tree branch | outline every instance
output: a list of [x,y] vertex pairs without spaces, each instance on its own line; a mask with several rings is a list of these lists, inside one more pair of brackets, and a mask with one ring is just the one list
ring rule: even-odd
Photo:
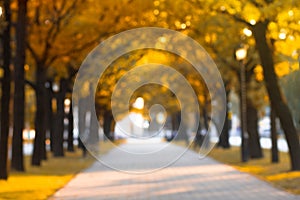
[[241,18],[237,15],[233,15],[228,12],[227,10],[223,11],[220,11],[220,13],[225,14],[230,17],[234,19],[235,21],[240,22],[248,26],[250,26],[252,25],[245,20]]
[[209,45],[209,46],[211,49],[218,57],[219,60],[223,63],[230,68],[230,70],[234,71],[236,74],[239,74],[239,70],[236,69],[238,68],[233,67],[233,64],[226,59],[222,57],[224,56],[219,56],[217,55],[220,55],[219,51],[212,45]]
[[37,88],[36,84],[35,84],[32,82],[26,79],[25,80],[25,84],[29,85],[33,90],[37,91]]
[[60,53],[56,55],[55,55],[51,58],[48,57],[46,65],[47,66],[51,65],[54,61],[60,57],[67,56],[71,54],[78,53],[92,46],[97,42],[99,42],[99,38],[97,38],[93,40],[87,43],[86,43],[79,47],[70,48],[70,50]]
[[259,3],[255,0],[249,0],[250,4],[251,2],[255,7],[259,7],[260,8],[264,7],[264,5],[260,3]]
[[38,62],[40,59],[36,52],[35,52],[33,48],[28,42],[27,40],[26,43],[27,48],[36,62]]
[[[62,5],[63,6],[59,9],[55,6],[55,2],[53,2],[53,7],[55,7],[54,11],[57,16],[58,17],[54,19],[47,33],[45,41],[46,43],[44,51],[42,56],[45,61],[49,55],[49,52],[51,48],[51,45],[55,40],[59,34],[61,30],[61,25],[64,20],[68,22],[67,18],[72,16],[72,12],[75,12],[78,1],[79,0],[73,0],[72,4],[67,8],[65,12],[62,11],[65,9],[66,4],[66,0],[63,0]],[[67,22],[64,24],[66,25],[69,23]]]

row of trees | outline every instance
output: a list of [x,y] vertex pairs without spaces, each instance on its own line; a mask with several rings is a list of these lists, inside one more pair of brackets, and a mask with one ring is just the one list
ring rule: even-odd
[[[193,37],[208,49],[218,65],[223,76],[228,95],[231,90],[239,91],[240,66],[233,56],[235,49],[242,43],[248,46],[248,56],[246,62],[247,75],[246,75],[248,98],[247,112],[248,116],[247,120],[249,136],[249,149],[251,158],[261,158],[263,155],[259,140],[258,127],[259,113],[266,105],[270,104],[272,111],[272,127],[277,127],[273,124],[276,122],[275,118],[278,117],[285,134],[289,149],[292,170],[300,170],[300,148],[298,135],[292,115],[279,85],[279,78],[299,68],[297,60],[299,46],[297,46],[295,41],[299,41],[299,21],[300,17],[297,11],[297,2],[291,1],[282,2],[280,1],[246,1],[243,3],[235,1],[222,2],[213,0],[209,1],[199,1],[155,1],[153,13],[156,19],[155,24],[160,26],[177,30],[189,35]],[[226,121],[224,130],[220,140],[219,145],[225,148],[229,148],[228,135],[228,122]],[[273,161],[278,161],[278,153],[276,140],[277,136],[276,129],[272,128],[273,150]],[[122,69],[114,71],[112,78],[117,82],[119,75],[122,76]],[[109,94],[114,85],[110,80],[110,87],[98,92],[101,94]],[[204,93],[200,93],[199,97],[203,96]],[[142,55],[148,59],[147,55]],[[237,37],[230,37],[233,35]]]
[[[228,89],[239,89],[233,86],[237,83],[232,77],[238,77],[240,70],[238,64],[234,59],[233,55],[235,49],[241,42],[249,46],[248,55],[246,62],[248,86],[247,85],[248,97],[248,132],[250,133],[251,157],[262,157],[257,132],[257,110],[262,104],[264,96],[268,94],[270,102],[272,108],[280,120],[283,129],[289,146],[292,169],[298,171],[300,167],[299,144],[299,139],[291,113],[287,105],[284,97],[278,84],[278,77],[290,72],[288,70],[298,69],[297,54],[293,53],[300,47],[296,45],[287,45],[299,40],[299,14],[297,11],[298,2],[290,1],[283,2],[274,0],[268,1],[228,1],[225,3],[220,1],[213,0],[209,1],[187,1],[190,3],[180,7],[167,2],[157,8],[162,12],[170,9],[174,12],[166,11],[170,14],[180,10],[181,13],[188,12],[193,9],[197,10],[198,14],[189,16],[182,14],[183,16],[171,15],[179,22],[173,24],[174,28],[181,29],[191,25],[186,31],[207,46],[210,51],[213,55],[222,72],[225,83],[231,85]],[[261,95],[257,92],[262,85],[260,80],[264,80],[266,91],[265,95]],[[289,65],[283,64],[289,59]],[[230,42],[227,37],[231,38]]]
[[[63,137],[64,109],[64,101],[67,94],[71,92],[73,80],[82,60],[89,51],[102,40],[112,34],[125,29],[125,25],[119,26],[118,22],[125,20],[119,16],[126,14],[123,7],[128,1],[100,4],[96,1],[89,2],[80,0],[40,1],[21,0],[17,1],[3,0],[3,32],[1,36],[3,51],[2,57],[4,74],[2,79],[1,118],[1,162],[1,178],[6,179],[8,175],[8,155],[9,127],[13,124],[12,154],[11,167],[15,170],[24,171],[23,139],[25,100],[26,94],[25,85],[29,86],[35,93],[35,115],[34,122],[29,122],[35,129],[34,149],[31,161],[32,165],[40,166],[42,160],[47,159],[45,145],[46,133],[50,132],[51,145],[54,156],[63,156]],[[9,110],[11,91],[13,91],[13,113]],[[52,91],[52,85],[60,84],[60,91]],[[70,128],[70,139],[73,135],[73,128]],[[68,120],[73,122],[71,113]],[[141,11],[145,8],[140,4]],[[74,149],[69,144],[69,150]],[[52,105],[53,99],[57,104]],[[110,25],[116,23],[116,27]],[[13,115],[13,119],[8,118]],[[9,88],[13,85],[14,89]]]
[[[291,114],[278,85],[278,76],[282,75],[277,66],[283,64],[283,58],[290,58],[290,63],[294,63],[294,58],[287,47],[288,40],[299,41],[299,23],[300,17],[297,11],[298,2],[273,0],[248,0],[243,3],[236,1],[229,1],[225,2],[213,0],[205,1],[149,1],[113,1],[105,2],[77,0],[38,1],[30,0],[3,0],[2,33],[2,56],[4,73],[2,79],[0,155],[1,159],[0,164],[1,178],[7,178],[8,137],[10,122],[13,121],[12,167],[20,171],[24,170],[22,146],[22,134],[24,127],[24,105],[26,93],[24,87],[26,83],[35,91],[36,101],[36,113],[34,125],[36,134],[32,159],[32,164],[39,166],[42,160],[46,158],[45,143],[45,137],[49,124],[51,111],[50,107],[54,93],[50,89],[52,84],[60,82],[60,90],[56,95],[57,107],[56,120],[50,120],[56,123],[57,127],[53,132],[51,142],[54,146],[54,155],[63,156],[62,140],[63,110],[63,102],[67,92],[71,92],[73,80],[81,62],[88,52],[101,41],[114,34],[132,28],[146,26],[159,26],[180,31],[194,38],[208,50],[219,67],[223,77],[227,91],[238,90],[239,66],[232,55],[235,48],[241,41],[249,45],[247,62],[248,104],[250,143],[251,157],[256,158],[262,156],[258,138],[257,124],[259,108],[265,104],[263,97],[268,95],[273,109],[280,120],[290,149],[291,165],[292,170],[300,170],[300,151],[299,140]],[[105,126],[109,129],[111,121],[110,95],[114,85],[130,67],[137,65],[146,61],[154,53],[150,51],[122,57],[116,65],[112,65],[106,76],[106,81],[102,82],[96,95],[99,99],[97,109],[100,118],[105,118]],[[200,76],[193,76],[191,71],[186,74],[183,69],[182,73],[189,79],[197,93],[201,105],[205,107],[210,100]],[[163,58],[166,64],[172,65],[179,61],[159,51],[158,62]],[[226,124],[219,145],[228,148],[228,124]],[[10,113],[9,106],[11,90],[10,85],[14,85],[14,112]],[[84,124],[79,125],[80,134],[85,131]],[[78,117],[84,121],[86,111]],[[181,70],[180,61],[177,70]],[[13,120],[8,117],[13,113]],[[150,94],[148,99],[154,98]],[[246,27],[248,32],[244,33]],[[117,68],[122,65],[126,67]],[[265,91],[263,85],[267,86]],[[300,47],[292,46],[296,49]]]
[[[162,27],[174,29],[180,31],[193,37],[209,51],[217,64],[223,76],[225,86],[227,90],[227,95],[231,91],[239,91],[240,66],[233,56],[235,49],[242,43],[248,46],[248,55],[245,63],[247,71],[246,77],[247,85],[247,120],[249,137],[249,150],[251,158],[261,158],[263,155],[259,140],[258,127],[259,113],[268,103],[272,109],[272,127],[276,127],[276,118],[278,117],[285,134],[289,149],[292,170],[300,170],[300,153],[299,138],[292,115],[279,85],[279,78],[299,68],[297,60],[299,55],[297,51],[300,48],[295,41],[299,41],[299,25],[300,17],[297,11],[298,2],[290,1],[283,2],[279,1],[246,1],[243,3],[236,1],[229,1],[226,3],[214,0],[208,1],[179,1],[174,2],[168,1],[155,1],[153,13],[155,17],[155,24]],[[112,90],[114,85],[123,74],[126,64],[116,64],[116,69],[109,78],[109,87],[105,87],[105,80],[102,84],[102,87],[99,93],[102,98],[101,102],[105,102],[105,92],[108,97]],[[225,148],[229,147],[228,137],[229,131],[229,124],[227,119],[220,140],[219,145]],[[278,161],[277,136],[276,128],[272,128],[272,135],[273,151],[272,159],[274,162]],[[199,100],[205,96],[205,91],[199,94]],[[136,60],[142,60],[141,58],[137,58],[131,57]],[[172,58],[168,57],[169,65]],[[147,55],[142,56],[149,60]],[[119,65],[124,66],[118,70]],[[108,103],[110,98],[106,98]],[[108,104],[103,107],[109,107]],[[233,35],[237,37],[230,37]],[[197,77],[198,81],[201,79]]]
[[[41,83],[37,81],[34,83],[29,80],[25,80],[25,69],[27,65],[26,56],[26,52],[28,40],[27,33],[28,25],[27,8],[28,0],[21,0],[19,1],[4,1],[5,25],[2,39],[3,45],[3,64],[4,74],[2,84],[2,90],[1,129],[2,127],[1,136],[1,179],[7,179],[8,173],[8,139],[11,122],[10,117],[13,114],[13,123],[12,149],[12,157],[10,165],[12,169],[19,171],[24,171],[23,140],[23,134],[25,118],[25,83],[28,83],[34,90],[36,94],[37,111],[35,121],[36,135],[33,155],[32,160],[32,165],[40,165],[40,160],[46,159],[45,142],[45,132],[42,132],[41,128],[50,127],[44,124],[47,119],[45,101],[44,104],[40,104],[40,95],[46,96],[46,89],[46,82]],[[62,155],[60,148],[62,146],[62,142],[59,137],[54,137],[57,139],[52,141],[54,155]],[[10,103],[11,90],[10,86],[12,81],[14,86],[13,95],[13,113],[9,111]],[[63,118],[60,120],[54,120],[52,127],[64,127],[58,123],[63,122]],[[39,74],[37,69],[37,75],[36,80],[41,77],[45,77],[47,74]],[[61,93],[65,94],[67,86],[63,87],[62,85]],[[55,130],[51,132],[62,134],[63,130]],[[13,79],[11,79],[11,66],[13,66]],[[16,44],[16,48],[11,48],[12,41]],[[61,100],[64,101],[64,97],[55,99]],[[12,20],[16,16],[16,23]],[[57,119],[60,115],[58,113],[56,117]],[[17,33],[14,35],[11,33]]]

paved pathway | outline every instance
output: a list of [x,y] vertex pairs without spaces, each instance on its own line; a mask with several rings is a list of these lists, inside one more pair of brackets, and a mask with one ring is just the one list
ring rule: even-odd
[[[274,188],[268,184],[245,173],[242,173],[226,165],[221,164],[209,158],[199,159],[196,153],[188,150],[176,163],[166,168],[150,173],[140,175],[120,172],[111,169],[98,162],[94,164],[87,170],[79,174],[64,187],[60,190],[50,199],[61,200],[69,200],[78,199],[82,200],[105,199],[113,200],[118,199],[155,199],[206,200],[206,199],[217,200],[293,200],[300,199],[300,196],[295,196]],[[137,172],[152,169],[151,167],[164,163],[168,158],[177,153],[183,151],[183,148],[173,145],[169,145],[166,151],[163,151],[153,160],[142,159],[141,161],[132,159],[128,154],[123,153],[117,149],[114,149],[102,157],[103,161],[111,165],[119,167],[125,170],[133,171]],[[133,149],[140,152],[146,152],[150,149],[154,150],[163,147],[164,143],[158,144],[125,144],[120,147],[129,151]]]

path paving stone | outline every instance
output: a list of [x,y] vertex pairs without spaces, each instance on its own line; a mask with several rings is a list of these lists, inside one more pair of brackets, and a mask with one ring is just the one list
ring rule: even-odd
[[[197,153],[188,150],[177,162],[166,168],[153,172],[145,174],[136,174],[120,172],[107,167],[99,162],[95,162],[90,168],[79,174],[53,196],[49,199],[56,200],[71,200],[75,199],[84,200],[104,199],[111,200],[125,199],[182,200],[244,200],[300,200],[300,196],[296,196],[280,190],[273,187],[267,183],[256,178],[246,173],[242,173],[229,166],[217,162],[209,158],[199,159]],[[100,159],[105,162],[129,171],[146,171],[164,162],[168,156],[172,156],[177,152],[182,152],[183,148],[175,145],[169,145],[166,151],[162,151],[160,155],[155,157],[142,160],[133,159],[129,154],[123,154],[119,149],[114,149]],[[124,144],[119,147],[122,149],[133,149],[138,152],[145,152],[152,148],[154,150],[161,147],[164,143],[156,144]]]

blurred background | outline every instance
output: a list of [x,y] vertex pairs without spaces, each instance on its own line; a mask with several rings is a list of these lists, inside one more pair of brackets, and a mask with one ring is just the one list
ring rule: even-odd
[[[204,137],[209,134],[209,141],[218,147],[211,156],[223,162],[239,166],[272,182],[295,193],[300,193],[299,183],[300,179],[300,154],[299,136],[300,126],[300,74],[299,70],[300,54],[300,0],[244,0],[240,1],[196,0],[115,0],[108,1],[86,0],[0,0],[0,59],[1,101],[0,165],[0,189],[1,198],[25,198],[39,188],[40,199],[46,198],[72,178],[74,174],[90,165],[93,161],[83,143],[87,140],[94,140],[102,154],[117,145],[136,137],[145,137],[158,142],[175,141],[180,145],[191,145],[195,149],[200,148]],[[72,99],[73,85],[80,66],[89,52],[107,38],[123,31],[141,27],[159,27],[178,31],[192,38],[204,47],[216,64],[221,74],[227,97],[227,109],[220,105],[219,109],[227,111],[223,130],[216,129],[211,117],[211,110],[215,97],[213,93],[209,93],[203,77],[183,58],[168,52],[152,49],[143,49],[123,55],[113,62],[104,72],[99,80],[95,95],[95,104],[92,108],[85,108],[80,101],[89,101],[91,90],[88,79],[82,86],[81,99]],[[186,122],[184,132],[178,134],[179,124],[183,121],[176,95],[166,87],[155,84],[149,84],[141,87],[132,94],[129,104],[130,115],[124,115],[129,105],[115,104],[120,112],[116,116],[112,116],[111,97],[117,83],[129,70],[146,63],[157,63],[173,67],[183,75],[192,87],[198,99],[200,116],[195,118],[192,107],[186,119],[193,119],[199,128],[192,127]],[[170,77],[166,74],[160,74],[161,81],[167,84],[175,84],[176,77]],[[122,98],[122,93],[130,86],[120,84],[115,98]],[[164,36],[155,41],[159,45],[170,45]],[[157,104],[163,104],[165,109],[155,109],[149,114],[150,107]],[[98,121],[91,120],[91,109],[96,109]],[[57,184],[45,183],[45,176],[52,177]],[[145,76],[156,68],[143,68]],[[27,189],[26,179],[36,184],[29,184],[35,189]],[[250,166],[261,167],[259,173]],[[272,179],[271,175],[280,175],[279,179]],[[185,54],[191,54],[190,50],[187,46]],[[65,167],[61,163],[70,163]],[[44,185],[42,189],[35,185]],[[100,123],[100,128],[94,125]],[[223,133],[218,137],[218,131]]]

